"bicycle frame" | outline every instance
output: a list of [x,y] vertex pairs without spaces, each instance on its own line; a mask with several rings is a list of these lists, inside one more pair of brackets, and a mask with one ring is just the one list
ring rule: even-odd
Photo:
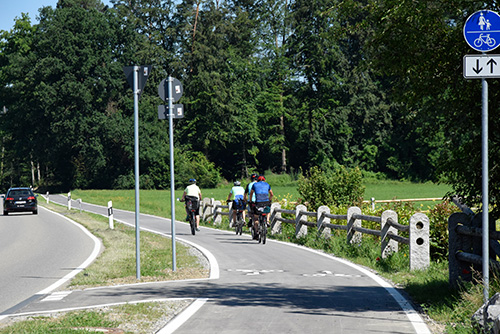
[[258,216],[259,226],[259,244],[261,241],[263,245],[264,244],[266,243],[267,233],[267,217],[268,213],[263,212],[259,212]]
[[187,201],[186,199],[186,207],[188,211],[188,215],[190,226],[191,231],[192,235],[195,235],[196,231],[196,208],[193,207],[193,201],[188,199]]
[[239,209],[236,210],[236,215],[235,227],[236,234],[240,234],[241,236],[242,232],[244,223],[243,216],[244,209],[241,210]]

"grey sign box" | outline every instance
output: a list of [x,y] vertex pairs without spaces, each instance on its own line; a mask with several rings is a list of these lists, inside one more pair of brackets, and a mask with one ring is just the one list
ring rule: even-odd
[[[174,104],[173,107],[173,118],[184,118],[184,111],[183,104]],[[169,110],[168,106],[164,105],[159,105],[158,108],[158,119],[160,120],[167,119],[169,118],[169,114],[168,110]]]
[[[152,66],[150,65],[146,65],[142,66],[139,66],[138,85],[139,93],[139,97],[141,96],[147,80],[151,72]],[[124,72],[128,82],[131,88],[134,89],[134,66],[125,66],[123,69]]]
[[[183,93],[183,88],[182,84],[178,79],[174,78],[172,78],[173,82],[172,83],[172,94],[173,102],[176,102],[182,97]],[[163,101],[167,101],[168,97],[168,81],[167,79],[163,79],[159,85],[158,89],[158,93],[160,97]]]

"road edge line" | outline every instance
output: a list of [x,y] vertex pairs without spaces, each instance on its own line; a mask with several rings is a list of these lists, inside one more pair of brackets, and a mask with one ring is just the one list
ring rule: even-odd
[[183,311],[167,323],[168,324],[161,329],[155,334],[169,334],[173,333],[192,316],[208,301],[208,298],[198,298],[192,303]]

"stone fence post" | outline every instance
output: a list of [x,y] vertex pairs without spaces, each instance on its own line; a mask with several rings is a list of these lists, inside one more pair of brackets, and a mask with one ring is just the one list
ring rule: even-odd
[[296,206],[295,215],[296,215],[295,224],[296,231],[295,233],[297,238],[302,237],[307,235],[307,225],[303,225],[302,222],[307,222],[307,216],[305,215],[300,215],[300,211],[307,211],[307,207],[301,204]]
[[347,213],[347,242],[353,244],[357,244],[361,243],[362,239],[362,233],[354,231],[353,228],[354,226],[359,227],[361,227],[361,220],[359,219],[353,219],[353,215],[361,215],[361,209],[357,207],[349,207]]
[[327,239],[331,237],[331,228],[323,226],[325,225],[323,224],[329,224],[330,222],[330,218],[328,217],[322,217],[322,213],[330,214],[330,208],[327,206],[320,206],[317,210],[317,226],[318,232],[322,237],[327,238]]
[[381,219],[381,258],[387,258],[391,254],[398,251],[398,242],[386,236],[390,232],[396,235],[398,234],[398,230],[394,227],[389,224],[388,221],[390,218],[393,222],[398,223],[398,216],[396,212],[392,210],[387,210],[382,212]]
[[213,214],[213,207],[211,207],[213,200],[213,199],[205,197],[202,201],[202,219],[205,220],[206,220],[207,216],[209,216]]
[[214,202],[213,200],[214,220],[214,225],[217,225],[221,223],[222,221],[222,215],[216,213],[221,209],[216,207],[221,205],[221,201],[215,200]]
[[410,227],[409,237],[410,241],[409,245],[410,259],[410,270],[423,270],[428,268],[430,264],[430,226],[429,219],[424,213],[416,213],[410,217],[409,225]]
[[275,202],[271,204],[271,215],[270,219],[271,229],[271,234],[277,234],[281,233],[281,221],[278,221],[277,218],[281,218],[281,212],[276,212],[276,209],[281,209],[281,205],[280,204]]

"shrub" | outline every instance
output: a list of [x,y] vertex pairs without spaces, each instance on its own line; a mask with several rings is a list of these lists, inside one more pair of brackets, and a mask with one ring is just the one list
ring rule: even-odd
[[349,205],[355,205],[360,203],[364,193],[364,186],[362,186],[362,175],[359,168],[349,169],[339,165],[332,170],[325,172],[318,167],[313,167],[304,175],[299,175],[298,186],[298,191],[305,201],[309,203],[309,207],[316,208],[322,205],[334,206]]
[[430,236],[431,258],[435,260],[446,260],[448,257],[448,219],[451,214],[460,211],[458,207],[448,201],[444,201],[444,202],[437,204],[430,210],[428,215],[430,222]]

